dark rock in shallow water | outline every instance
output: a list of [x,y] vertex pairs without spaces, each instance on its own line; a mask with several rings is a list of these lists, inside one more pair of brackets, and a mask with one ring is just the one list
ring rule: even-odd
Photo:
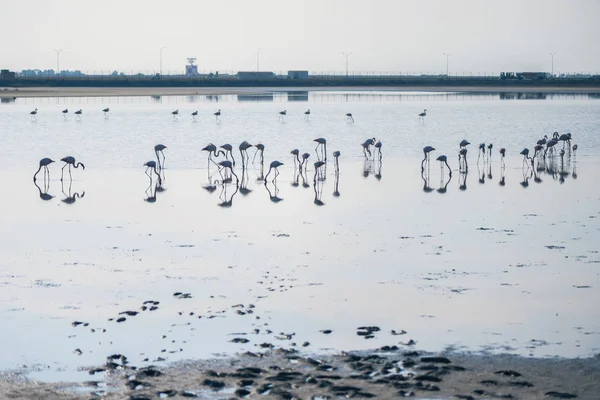
[[469,395],[466,395],[458,394],[453,396],[455,397],[455,398],[463,400],[475,400],[475,398]]
[[573,398],[577,398],[578,396],[574,394],[559,392],[554,391],[550,391],[545,393],[546,396],[554,398],[568,399]]
[[120,312],[119,315],[126,315],[131,316],[135,316],[139,313],[136,311],[123,311],[125,312]]
[[254,380],[250,379],[242,379],[242,380],[238,382],[238,385],[242,387],[250,386],[254,384]]
[[439,363],[443,363],[448,364],[452,362],[447,358],[445,357],[423,357],[420,359],[421,361],[422,362]]
[[206,379],[201,383],[205,386],[208,386],[212,388],[217,390],[222,388],[225,387],[225,383],[221,381]]
[[534,385],[529,382],[525,381],[512,381],[508,382],[508,385],[516,387],[533,387]]
[[181,391],[179,396],[191,398],[195,398],[199,397],[196,393],[189,391]]
[[150,377],[157,377],[162,375],[163,374],[159,371],[151,367],[142,367],[144,368],[140,368],[137,373],[143,376]]
[[134,395],[129,397],[129,400],[153,400],[149,397],[143,396],[136,396]]
[[235,343],[241,343],[243,344],[251,342],[248,339],[244,338],[235,338],[230,341],[230,342]]
[[302,373],[298,372],[287,372],[283,371],[276,374],[278,375],[267,377],[266,379],[270,381],[278,381],[283,382],[292,381],[297,379],[303,376]]
[[251,392],[247,390],[242,388],[243,389],[238,389],[235,391],[235,395],[242,398],[248,396]]
[[439,378],[435,376],[431,375],[422,375],[414,377],[414,381],[415,380],[422,382],[439,382],[443,381]]
[[126,382],[126,385],[129,389],[134,390],[139,387],[150,386],[147,383],[134,379]]
[[520,373],[513,370],[499,370],[501,371],[496,371],[495,374],[507,376],[512,377],[520,377],[521,375]]
[[117,319],[116,322],[119,323],[126,321],[126,318],[125,317],[121,317]]
[[325,329],[327,330],[320,330],[319,332],[323,333],[324,334],[331,334],[333,331],[329,329]]

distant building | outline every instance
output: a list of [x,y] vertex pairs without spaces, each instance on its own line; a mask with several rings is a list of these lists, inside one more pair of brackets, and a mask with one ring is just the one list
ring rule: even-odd
[[187,58],[188,62],[188,64],[186,66],[185,74],[188,75],[198,75],[198,69],[197,65],[194,64],[196,60],[196,58],[194,57],[189,57],[191,58]]
[[517,79],[536,79],[540,80],[544,79],[551,78],[551,74],[546,72],[517,72],[516,75]]
[[288,71],[288,79],[308,79],[309,75],[308,71],[298,70],[294,71],[293,69],[292,71]]
[[257,79],[271,79],[275,78],[275,74],[273,72],[261,71],[239,71],[236,76],[240,79],[254,80]]
[[14,80],[16,76],[16,72],[12,72],[6,69],[2,69],[4,70],[0,70],[0,79],[5,80]]

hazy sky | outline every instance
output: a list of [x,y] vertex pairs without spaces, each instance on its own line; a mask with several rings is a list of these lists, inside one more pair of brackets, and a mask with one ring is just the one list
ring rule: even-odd
[[60,55],[61,69],[146,71],[158,71],[160,62],[160,46],[167,46],[163,51],[163,71],[183,71],[187,57],[196,57],[200,71],[256,70],[257,51],[260,47],[260,70],[303,69],[314,71],[342,71],[346,67],[343,52],[350,52],[349,67],[351,71],[404,71],[444,72],[446,63],[443,52],[452,53],[449,72],[551,71],[551,52],[555,52],[555,72],[580,71],[600,72],[600,0],[249,0],[28,0],[24,1],[0,0],[0,67],[16,70],[27,68],[56,68],[56,48],[64,49]]

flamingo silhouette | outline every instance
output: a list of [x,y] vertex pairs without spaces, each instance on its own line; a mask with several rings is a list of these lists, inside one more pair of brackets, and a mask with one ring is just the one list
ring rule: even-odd
[[417,116],[419,116],[419,120],[420,120],[424,121],[424,117],[425,117],[427,113],[427,109],[423,109],[425,110]]
[[246,141],[243,141],[239,146],[239,150],[241,154],[242,160],[242,166],[244,166],[249,159],[249,155],[248,155],[247,151],[252,145]]
[[[218,163],[219,167],[219,173],[220,173],[222,177],[224,176],[221,174],[221,170],[224,169],[229,169],[232,175],[236,177],[236,185],[238,184],[239,180],[238,176],[237,176],[233,170],[233,165],[231,161],[227,160],[223,160]],[[223,179],[223,182],[226,182],[227,178],[223,178]],[[231,177],[229,177],[227,181],[231,181]]]
[[261,165],[262,164],[264,164],[264,150],[265,146],[261,143],[259,143],[255,145],[255,146],[257,150],[256,151],[253,158],[253,164],[258,153],[259,151],[261,155],[260,160]]
[[192,111],[191,115],[193,119],[193,121],[197,121],[196,118],[197,114],[198,116],[198,112],[197,110],[193,112]]
[[42,158],[39,163],[39,167],[35,174],[34,173],[33,179],[34,183],[36,181],[36,177],[42,168],[44,168],[44,180],[46,180],[46,173],[49,181],[49,179],[50,175],[48,167],[48,165],[54,162],[54,161],[49,158]]
[[72,180],[71,170],[71,166],[75,167],[73,168],[78,168],[80,165],[84,171],[85,170],[85,166],[84,164],[80,162],[76,162],[75,158],[71,156],[68,156],[61,159],[65,164],[62,168],[61,171],[61,181],[63,181],[64,172],[64,168],[68,166],[68,170],[70,179]]
[[36,107],[34,110],[30,112],[31,119],[33,120],[37,120],[37,116],[38,110]]
[[430,158],[430,152],[435,150],[436,149],[431,146],[425,146],[423,149],[424,154],[424,158],[421,165],[422,171],[424,170],[426,162],[429,166]]
[[308,110],[304,112],[305,118],[305,120],[309,120],[309,119],[311,112],[309,108]]
[[320,159],[318,151],[319,147],[322,147],[321,155],[323,156],[325,163],[327,160],[327,155],[326,146],[327,142],[325,138],[317,138],[313,140],[313,141],[318,143],[315,149],[318,158]]
[[346,115],[348,123],[349,122],[355,122],[353,117],[352,113],[347,113]]
[[233,166],[235,166],[235,160],[232,151],[233,148],[232,145],[227,143],[219,147],[225,150],[225,155],[227,159],[228,157],[228,152],[231,156]]
[[275,170],[275,175],[272,181],[276,181],[275,180],[279,174],[278,167],[282,166],[284,164],[277,160],[275,160],[270,163],[270,167],[268,172],[264,179],[265,183],[267,182],[267,178],[273,169]]
[[446,155],[439,155],[441,156],[437,157],[436,161],[440,161],[442,173],[443,176],[443,171],[444,163],[448,169],[449,173],[449,176],[452,176],[452,171],[448,164]]
[[108,113],[110,112],[110,108],[106,108],[102,110],[104,114],[104,116],[107,120],[109,117]]
[[67,110],[69,109],[64,109],[62,112],[64,118],[65,120],[69,119],[67,117],[69,111]]
[[177,110],[173,111],[171,112],[173,113],[171,113],[173,117],[173,118],[176,122],[178,119],[179,111]]
[[207,151],[208,153],[208,164],[209,166],[211,161],[212,162],[216,165],[218,164],[212,159],[212,156],[218,157],[220,154],[225,155],[225,152],[221,150],[217,150],[217,148],[214,144],[210,143],[210,144],[203,148],[202,151]]
[[284,116],[287,115],[287,111],[285,110],[281,111],[280,110],[278,120],[282,122],[283,122]]
[[148,161],[143,165],[146,167],[145,174],[149,176],[150,180],[151,183],[152,181],[152,176],[150,171],[150,173],[148,172],[151,168],[158,177],[158,181],[159,185],[162,183],[162,179],[160,174],[157,169],[157,165],[155,161],[151,160],[152,161]]
[[213,114],[216,118],[216,122],[220,122],[220,118],[219,118],[221,115],[221,109],[217,109],[219,110]]
[[[162,171],[164,168],[166,158],[164,154],[163,150],[167,148],[168,147],[162,144],[158,144],[154,146],[155,153],[157,158],[158,166],[159,171]],[[162,154],[163,158],[162,163],[161,161],[158,153]]]
[[82,114],[82,109],[80,109],[73,114],[75,114],[77,119],[80,120],[81,120]]

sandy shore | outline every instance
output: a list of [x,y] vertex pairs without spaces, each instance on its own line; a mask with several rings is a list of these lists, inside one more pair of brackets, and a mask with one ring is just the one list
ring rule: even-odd
[[491,92],[496,93],[516,92],[525,93],[600,93],[600,87],[517,87],[471,86],[361,86],[357,87],[349,86],[337,86],[335,87],[169,87],[157,88],[153,87],[135,88],[104,87],[100,88],[92,87],[43,87],[9,88],[0,87],[0,97],[13,97],[17,98],[30,97],[88,97],[111,96],[145,96],[158,95],[162,96],[183,95],[219,95],[254,94],[295,91],[395,91],[412,92],[416,91],[423,92],[458,92],[481,93]]
[[[394,347],[385,347],[377,351],[344,353],[319,357],[302,356],[294,350],[279,349],[264,353],[245,353],[235,358],[182,362],[167,368],[148,367],[138,368],[128,365],[126,357],[113,354],[101,368],[90,369],[90,381],[76,384],[69,383],[51,384],[6,379],[0,382],[0,397],[16,399],[75,399],[99,396],[108,399],[194,398],[229,399],[235,398],[296,399],[388,398],[405,397],[436,399],[467,399],[490,398],[525,399],[597,399],[600,392],[600,358],[574,359],[532,359],[509,355],[431,354]],[[106,381],[100,377],[106,373]]]

